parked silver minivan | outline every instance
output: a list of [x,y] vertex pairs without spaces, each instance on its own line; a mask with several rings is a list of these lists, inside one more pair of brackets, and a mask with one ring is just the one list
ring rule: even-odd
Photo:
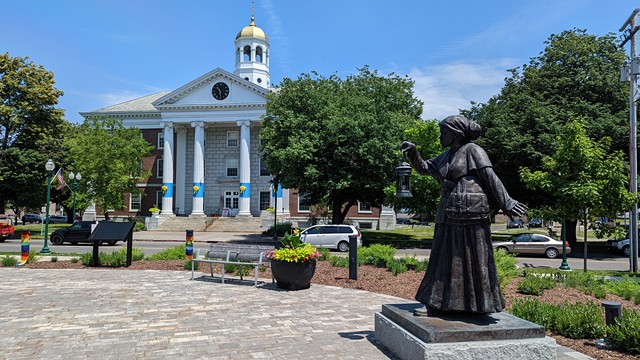
[[336,249],[342,252],[345,252],[349,250],[349,235],[353,235],[357,236],[357,242],[358,246],[362,246],[362,239],[361,234],[355,226],[347,225],[338,225],[331,224],[327,225],[318,225],[312,226],[300,232],[300,239],[304,242],[320,248],[325,248]]

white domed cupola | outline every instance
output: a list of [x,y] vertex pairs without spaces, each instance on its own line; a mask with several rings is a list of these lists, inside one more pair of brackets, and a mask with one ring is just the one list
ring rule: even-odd
[[238,34],[235,40],[236,64],[234,73],[242,78],[260,86],[266,88],[270,88],[269,59],[269,41],[263,30],[255,24],[254,16],[252,15],[250,24],[242,29]]

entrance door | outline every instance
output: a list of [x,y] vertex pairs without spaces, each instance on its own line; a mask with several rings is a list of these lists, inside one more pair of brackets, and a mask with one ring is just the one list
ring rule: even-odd
[[225,209],[229,209],[229,214],[232,216],[238,215],[237,214],[239,210],[239,192],[237,191],[225,191],[224,196],[224,207]]

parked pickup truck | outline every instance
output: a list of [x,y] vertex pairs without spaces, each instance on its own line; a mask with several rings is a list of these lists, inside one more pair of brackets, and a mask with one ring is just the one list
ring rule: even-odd
[[12,218],[5,214],[0,214],[0,242],[3,242],[8,238],[12,237],[14,234],[14,226]]

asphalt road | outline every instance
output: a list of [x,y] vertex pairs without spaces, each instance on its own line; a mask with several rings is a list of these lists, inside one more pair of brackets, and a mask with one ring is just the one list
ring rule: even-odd
[[[610,270],[625,271],[629,270],[629,259],[620,254],[606,253],[594,253],[588,253],[587,265],[587,269],[592,270]],[[134,247],[142,249],[145,255],[151,255],[168,248],[183,244],[183,241],[173,241],[169,240],[161,241],[156,241],[134,240]],[[562,259],[548,259],[544,257],[530,257],[518,256],[518,265],[525,268],[557,268],[561,265]],[[70,245],[72,244],[54,245],[49,242],[48,246],[51,251],[60,255],[67,253],[75,253],[79,254],[93,251],[90,244]],[[415,256],[421,259],[429,258],[430,250],[426,249],[402,249],[397,252],[398,256]],[[569,256],[567,260],[571,269],[576,270],[583,270],[584,264],[582,253],[576,252]],[[0,244],[0,252],[20,252],[20,239],[10,239]],[[126,247],[124,243],[119,242],[116,246],[111,246],[105,245],[100,247],[100,251],[111,251]],[[40,250],[43,246],[43,240],[37,239],[32,239],[30,245],[32,250]],[[208,246],[206,242],[200,242],[196,241],[194,245],[195,249],[201,249],[206,250]],[[333,254],[340,254],[337,251]]]

